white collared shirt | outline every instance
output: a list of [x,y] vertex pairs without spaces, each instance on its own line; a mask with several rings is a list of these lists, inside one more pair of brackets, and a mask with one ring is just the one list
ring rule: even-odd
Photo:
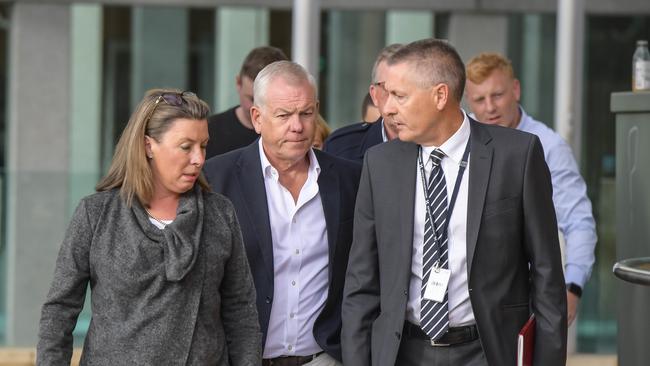
[[382,129],[382,138],[383,142],[389,142],[386,130],[386,127],[384,122],[384,118],[382,117],[381,121]]
[[329,253],[325,218],[317,181],[321,169],[313,152],[310,148],[308,155],[310,162],[307,179],[300,191],[297,202],[295,202],[290,192],[280,184],[278,171],[271,165],[264,152],[261,138],[259,139],[259,150],[266,193],[273,246],[274,274],[274,295],[263,358],[273,358],[281,356],[304,356],[323,351],[316,342],[313,333],[313,327],[315,320],[322,310],[328,295],[328,278]]
[[[449,268],[451,272],[448,288],[448,302],[450,327],[467,325],[475,323],[474,316],[471,306],[468,289],[466,249],[468,191],[469,171],[471,159],[470,159],[463,175],[448,228],[448,248]],[[423,245],[426,208],[425,203],[425,197],[419,165],[417,170],[414,218],[413,246],[409,295],[406,313],[407,320],[415,324],[420,324],[422,269]],[[463,110],[464,119],[461,126],[452,136],[439,147],[446,155],[441,164],[443,168],[447,190],[447,198],[448,204],[451,199],[461,160],[470,136],[470,127],[467,115]],[[432,168],[430,153],[437,147],[433,146],[423,146],[421,150],[422,157],[425,167],[425,173],[427,180]]]

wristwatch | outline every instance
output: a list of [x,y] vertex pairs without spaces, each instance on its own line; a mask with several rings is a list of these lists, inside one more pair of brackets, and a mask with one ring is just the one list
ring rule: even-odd
[[582,293],[582,288],[578,285],[574,283],[567,283],[566,286],[568,291],[572,293],[578,297],[581,297]]

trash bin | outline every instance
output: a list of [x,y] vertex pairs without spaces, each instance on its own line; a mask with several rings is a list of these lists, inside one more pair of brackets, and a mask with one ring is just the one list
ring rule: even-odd
[[[616,258],[618,262],[617,275],[624,276],[625,281],[621,280],[616,293],[618,305],[618,329],[617,340],[618,360],[620,366],[648,366],[650,358],[650,347],[648,347],[648,330],[650,326],[650,287],[640,284],[644,275],[633,271],[641,265],[639,259],[650,257],[650,92],[618,92],[611,95],[611,109],[616,115]],[[626,281],[630,279],[636,279],[634,283]]]

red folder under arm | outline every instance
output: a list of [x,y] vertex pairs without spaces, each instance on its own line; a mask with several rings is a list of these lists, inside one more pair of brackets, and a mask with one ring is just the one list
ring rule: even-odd
[[532,314],[519,332],[518,337],[517,360],[517,366],[533,366],[533,358],[535,339],[535,326],[536,322],[534,313]]

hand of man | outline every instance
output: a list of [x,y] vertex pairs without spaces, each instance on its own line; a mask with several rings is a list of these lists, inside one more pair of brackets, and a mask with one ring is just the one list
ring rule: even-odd
[[573,293],[569,291],[567,291],[567,314],[568,326],[571,326],[577,314],[578,306],[580,299],[578,296]]

